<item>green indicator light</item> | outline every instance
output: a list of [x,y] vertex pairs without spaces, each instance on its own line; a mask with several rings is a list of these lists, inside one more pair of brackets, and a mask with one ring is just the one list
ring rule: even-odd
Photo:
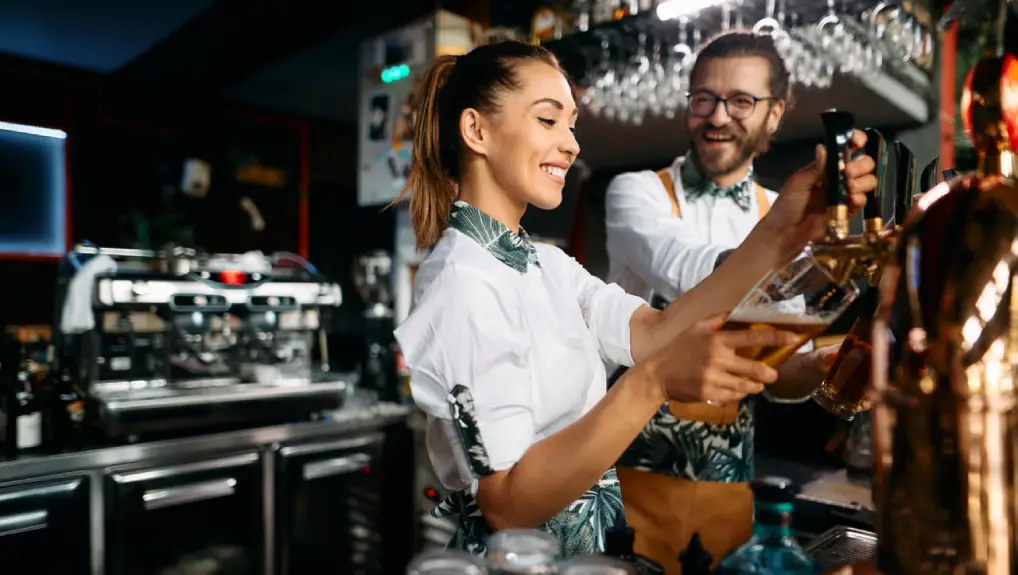
[[403,79],[409,76],[410,70],[408,66],[404,64],[395,66],[382,70],[381,75],[381,80],[385,83],[392,83]]

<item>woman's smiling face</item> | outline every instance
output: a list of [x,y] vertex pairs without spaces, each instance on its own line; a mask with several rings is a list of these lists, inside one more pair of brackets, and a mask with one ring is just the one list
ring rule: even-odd
[[491,115],[490,143],[484,154],[495,182],[516,201],[534,205],[543,209],[552,209],[560,205],[566,174],[574,162],[580,150],[574,134],[578,109],[572,95],[570,84],[559,69],[544,63],[525,63],[516,67],[515,72],[519,87],[499,95],[499,109]]

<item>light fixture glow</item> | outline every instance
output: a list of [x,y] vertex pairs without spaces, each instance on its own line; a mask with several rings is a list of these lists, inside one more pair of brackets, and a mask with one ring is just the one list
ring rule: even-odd
[[381,75],[381,80],[385,83],[392,83],[404,79],[410,75],[410,68],[405,64],[400,64],[402,65],[394,66],[382,70]]
[[663,21],[672,20],[710,8],[717,6],[723,3],[726,0],[666,0],[657,6],[656,11],[658,18]]
[[66,139],[67,136],[65,132],[60,130],[5,122],[0,121],[0,130],[10,131],[20,133],[58,139]]
[[934,203],[949,192],[951,188],[949,183],[945,181],[938,184],[926,192],[920,195],[916,202],[920,209],[925,211],[927,209]]

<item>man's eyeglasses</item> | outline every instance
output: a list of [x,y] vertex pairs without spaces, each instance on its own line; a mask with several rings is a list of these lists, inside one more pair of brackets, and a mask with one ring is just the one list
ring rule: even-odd
[[720,97],[706,91],[687,93],[687,102],[688,110],[695,116],[703,118],[709,117],[714,113],[719,102],[723,104],[729,117],[735,120],[744,120],[752,116],[757,104],[762,101],[773,100],[777,98],[771,97],[758,98],[747,94],[741,94],[727,98]]

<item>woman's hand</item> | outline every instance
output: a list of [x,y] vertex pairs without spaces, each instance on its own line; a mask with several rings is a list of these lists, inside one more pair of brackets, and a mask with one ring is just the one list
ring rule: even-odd
[[735,351],[746,348],[777,347],[797,344],[799,340],[795,333],[766,330],[718,331],[727,314],[722,314],[697,324],[662,347],[649,358],[656,381],[660,384],[665,395],[671,400],[683,402],[704,402],[721,404],[738,401],[748,395],[760,393],[764,385],[772,383],[778,378],[777,371],[763,363],[738,356]]
[[[825,171],[827,152],[823,146],[818,145],[814,162],[799,170],[786,181],[768,214],[761,220],[761,224],[768,226],[773,236],[780,238],[784,248],[790,253],[795,253],[810,241],[821,239],[826,232],[827,216]],[[854,214],[865,205],[868,193],[872,192],[877,184],[874,159],[866,155],[861,155],[846,164],[844,172],[848,186],[850,216]],[[862,149],[866,142],[866,133],[856,130],[852,139],[852,149]]]

